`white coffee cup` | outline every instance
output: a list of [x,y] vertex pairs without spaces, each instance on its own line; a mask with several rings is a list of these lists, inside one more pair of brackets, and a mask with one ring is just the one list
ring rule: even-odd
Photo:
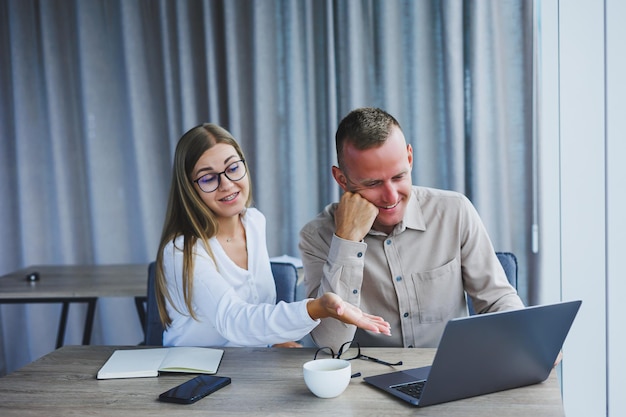
[[331,398],[339,396],[346,388],[350,382],[351,378],[351,363],[342,359],[329,359],[320,359],[309,361],[303,365],[303,372],[305,383],[312,393],[321,398]]

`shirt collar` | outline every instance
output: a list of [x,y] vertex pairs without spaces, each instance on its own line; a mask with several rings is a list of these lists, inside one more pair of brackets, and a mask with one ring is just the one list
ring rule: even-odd
[[415,229],[415,230],[424,231],[426,230],[426,226],[425,219],[421,206],[417,197],[416,189],[413,187],[407,207],[402,223],[406,225],[406,228]]

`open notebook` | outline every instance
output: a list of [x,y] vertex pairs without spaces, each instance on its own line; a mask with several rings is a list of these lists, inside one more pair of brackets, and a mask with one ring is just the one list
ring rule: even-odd
[[99,379],[154,377],[158,376],[159,372],[173,372],[207,374],[213,374],[217,372],[224,351],[220,349],[197,347],[168,347],[166,348],[156,348],[121,350],[116,350],[98,372],[97,377]]

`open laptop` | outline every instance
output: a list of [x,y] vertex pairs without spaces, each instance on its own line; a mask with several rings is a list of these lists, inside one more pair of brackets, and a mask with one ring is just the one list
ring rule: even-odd
[[451,320],[447,323],[431,366],[400,371],[363,378],[366,382],[416,406],[426,406],[533,384],[544,381],[549,375],[582,302],[578,300],[547,305],[533,306],[518,310],[481,314]]

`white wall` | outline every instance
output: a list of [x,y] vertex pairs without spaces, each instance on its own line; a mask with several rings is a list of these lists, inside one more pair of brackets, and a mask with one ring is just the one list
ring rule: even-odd
[[608,282],[607,286],[608,354],[608,409],[611,416],[626,416],[626,405],[624,399],[624,387],[626,387],[626,327],[624,323],[626,315],[626,270],[623,265],[626,254],[626,81],[626,2],[622,0],[607,0],[606,5],[606,46],[607,50],[606,63],[606,106],[607,122],[606,127],[607,139],[606,143],[607,155],[606,161],[607,193],[607,269]]
[[626,313],[624,269],[618,266],[620,256],[626,255],[626,158],[626,50],[623,43],[626,38],[626,3],[620,0],[545,0],[537,3],[540,46],[539,65],[540,75],[539,134],[541,205],[540,251],[542,258],[542,303],[559,300],[582,299],[583,305],[565,344],[562,371],[562,388],[566,416],[626,416],[626,404],[621,399],[626,380],[626,337],[622,322]]

